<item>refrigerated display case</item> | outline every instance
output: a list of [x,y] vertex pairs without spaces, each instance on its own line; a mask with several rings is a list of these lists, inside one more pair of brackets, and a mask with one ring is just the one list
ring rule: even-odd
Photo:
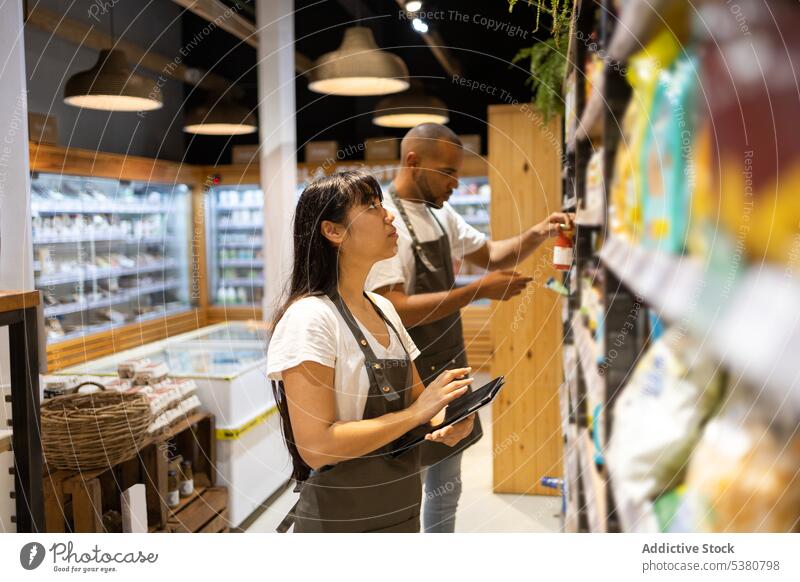
[[53,343],[112,329],[123,325],[150,320],[187,310],[189,306],[188,252],[190,207],[189,186],[182,183],[161,184],[39,172],[33,172],[31,183],[31,208],[35,285],[42,293],[48,342]]
[[218,306],[248,306],[261,308],[264,283],[263,244],[263,193],[257,184],[216,185],[210,188],[206,199],[207,207],[207,224],[209,291],[211,303]]
[[116,376],[119,362],[135,358],[147,358],[154,362],[166,362],[172,377],[193,379],[197,385],[197,394],[204,408],[215,415],[217,445],[217,465],[220,479],[230,492],[229,518],[233,526],[239,525],[262,503],[286,483],[291,473],[291,463],[282,436],[279,417],[266,375],[268,336],[265,326],[259,322],[224,322],[131,350],[124,351],[89,363],[59,371],[60,375]]
[[[462,176],[458,187],[449,200],[449,204],[472,226],[489,237],[490,233],[490,214],[491,190],[487,176]],[[463,261],[454,261],[454,271],[456,275],[456,284],[464,285],[484,275],[485,270]],[[488,301],[480,301],[475,304],[488,304]]]

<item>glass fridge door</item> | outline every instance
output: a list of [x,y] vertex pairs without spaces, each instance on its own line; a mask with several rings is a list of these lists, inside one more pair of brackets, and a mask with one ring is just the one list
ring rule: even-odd
[[[486,235],[490,237],[490,213],[491,191],[487,176],[462,176],[458,188],[454,191],[449,201],[450,205],[465,219],[467,223]],[[465,285],[486,274],[484,270],[463,261],[454,261],[454,270],[456,277],[456,284]],[[474,304],[488,304],[490,301],[479,301]]]
[[232,306],[261,306],[264,282],[263,269],[263,194],[258,185],[227,185],[210,188],[206,199],[208,207],[207,236],[209,243],[209,271],[210,297],[213,304]]
[[188,250],[190,210],[189,187],[184,184],[158,184],[41,173],[33,173],[31,199],[35,286],[43,292],[45,322],[49,342],[61,341],[179,312],[189,308]]

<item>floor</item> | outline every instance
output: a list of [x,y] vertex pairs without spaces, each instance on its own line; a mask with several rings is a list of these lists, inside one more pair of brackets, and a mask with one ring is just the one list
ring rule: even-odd
[[[462,464],[462,482],[463,490],[456,518],[456,532],[559,532],[561,498],[523,495],[497,494],[492,493],[492,445],[490,435],[486,428],[491,426],[491,408],[486,406],[481,412],[481,420],[487,434],[475,445],[466,450]],[[288,487],[246,531],[251,532],[272,532],[295,502],[297,495]],[[489,380],[488,376],[476,374],[476,385],[480,386]]]

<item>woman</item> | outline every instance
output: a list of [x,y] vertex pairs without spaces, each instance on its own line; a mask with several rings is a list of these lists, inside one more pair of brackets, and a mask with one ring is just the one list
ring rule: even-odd
[[[388,299],[364,292],[364,282],[373,264],[397,253],[397,235],[392,223],[394,217],[382,207],[381,189],[375,178],[359,172],[343,172],[315,181],[304,190],[297,205],[294,222],[294,261],[289,297],[277,312],[268,354],[268,374],[273,383],[287,444],[293,461],[293,477],[300,487],[300,499],[288,519],[294,518],[295,532],[418,532],[421,497],[418,448],[391,456],[392,444],[406,432],[431,421],[450,402],[467,392],[469,367],[445,371],[425,390],[412,360],[419,354]],[[472,431],[472,417],[454,426],[433,430],[425,438],[452,446]]]

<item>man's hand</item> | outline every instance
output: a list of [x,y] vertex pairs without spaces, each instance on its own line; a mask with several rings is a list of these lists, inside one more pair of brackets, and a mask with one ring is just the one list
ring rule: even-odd
[[440,429],[434,431],[426,435],[424,439],[434,442],[439,442],[451,447],[455,446],[459,442],[471,434],[473,428],[475,415],[474,413],[463,420],[453,425]]
[[474,286],[474,293],[476,298],[486,298],[494,300],[507,300],[522,293],[525,288],[533,279],[523,275],[515,271],[506,270],[489,273],[471,284]]
[[548,218],[534,226],[534,230],[541,236],[546,238],[555,237],[561,232],[572,230],[574,227],[575,213],[570,213],[557,212],[550,215]]

